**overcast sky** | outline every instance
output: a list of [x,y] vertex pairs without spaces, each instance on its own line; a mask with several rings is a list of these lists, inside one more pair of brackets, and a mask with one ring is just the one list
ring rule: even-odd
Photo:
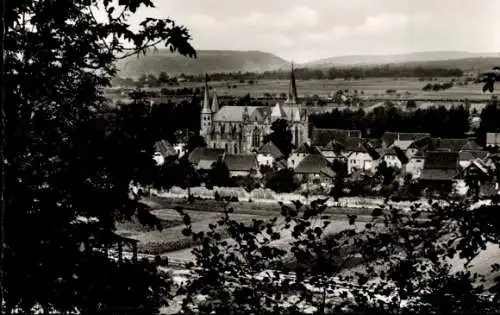
[[301,62],[327,57],[352,54],[380,54],[443,50],[461,50],[473,52],[500,52],[500,0],[155,0],[156,8],[139,11],[139,17],[170,17],[189,28],[192,34],[194,49],[258,50],[270,52],[286,59]]

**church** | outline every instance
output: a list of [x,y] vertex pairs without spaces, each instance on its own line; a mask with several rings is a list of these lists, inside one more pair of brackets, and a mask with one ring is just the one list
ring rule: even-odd
[[210,103],[209,90],[207,81],[205,80],[204,96],[201,113],[201,125],[200,134],[205,140],[208,148],[216,148],[223,149],[229,154],[244,154],[253,152],[261,147],[265,136],[272,132],[271,127],[272,123],[279,119],[283,119],[287,121],[292,134],[292,143],[297,147],[304,143],[308,142],[308,117],[306,109],[298,102],[297,91],[294,70],[292,64],[288,93],[286,101],[282,103],[277,103],[273,106],[227,106],[219,107],[218,96],[214,93],[211,104]]

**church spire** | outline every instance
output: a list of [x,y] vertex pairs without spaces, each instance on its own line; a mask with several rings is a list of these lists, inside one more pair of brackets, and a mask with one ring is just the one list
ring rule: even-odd
[[294,66],[293,61],[291,66],[292,66],[291,70],[289,88],[287,100],[288,103],[296,103],[298,97],[297,96],[297,91],[295,77],[294,70]]
[[211,109],[214,114],[218,112],[219,110],[219,103],[217,95],[214,88],[214,90],[212,104],[212,105]]
[[208,75],[206,74],[205,73],[204,90],[204,97],[203,104],[202,113],[207,113],[212,111],[210,111],[209,96],[208,79]]

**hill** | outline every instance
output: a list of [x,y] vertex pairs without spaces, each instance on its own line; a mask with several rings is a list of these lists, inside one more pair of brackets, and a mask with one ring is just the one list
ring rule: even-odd
[[171,75],[177,75],[181,73],[192,75],[196,75],[204,73],[239,72],[261,72],[271,70],[276,70],[288,66],[289,62],[273,54],[259,51],[235,51],[213,50],[201,50],[197,51],[197,58],[188,58],[161,48],[159,51],[149,53],[145,56],[137,57],[130,57],[118,63],[119,73],[119,77],[127,77],[136,78],[144,74],[152,74],[157,75],[163,71]]
[[[303,67],[322,68],[348,66],[378,65],[385,64],[416,63],[423,63],[435,61],[472,60],[487,58],[500,58],[500,53],[474,53],[459,51],[429,51],[427,52],[419,52],[403,54],[383,55],[352,55],[327,58],[313,61],[302,64]],[[471,66],[469,61],[469,66]]]

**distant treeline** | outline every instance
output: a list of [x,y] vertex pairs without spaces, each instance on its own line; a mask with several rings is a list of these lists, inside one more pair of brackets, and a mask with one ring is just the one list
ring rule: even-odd
[[362,109],[358,110],[347,110],[343,111],[337,110],[328,113],[314,114],[310,116],[310,121],[313,126],[320,128],[354,129],[361,130],[365,137],[376,138],[380,138],[386,131],[401,132],[417,132],[430,133],[433,137],[454,138],[463,138],[469,130],[469,112],[462,106],[447,110],[445,107],[420,109],[410,112],[403,111],[395,107],[379,107],[366,114]]
[[[366,78],[386,78],[409,77],[427,78],[440,77],[460,77],[465,74],[461,69],[455,68],[441,68],[398,66],[387,66],[365,67],[348,67],[342,68],[338,67],[327,69],[316,69],[300,68],[295,70],[296,78],[300,80],[331,79],[360,80]],[[218,73],[209,74],[209,81],[239,81],[241,82],[253,80],[285,80],[289,78],[289,69],[276,71],[268,71],[260,73],[248,72]],[[158,78],[151,74],[142,76],[137,80],[126,78],[116,79],[114,83],[119,83],[125,85],[140,85],[147,84],[153,86],[159,86],[163,84],[174,85],[178,85],[181,79],[192,82],[202,82],[205,78],[205,74],[195,75],[180,74],[175,78],[171,78],[166,74],[162,73]]]

